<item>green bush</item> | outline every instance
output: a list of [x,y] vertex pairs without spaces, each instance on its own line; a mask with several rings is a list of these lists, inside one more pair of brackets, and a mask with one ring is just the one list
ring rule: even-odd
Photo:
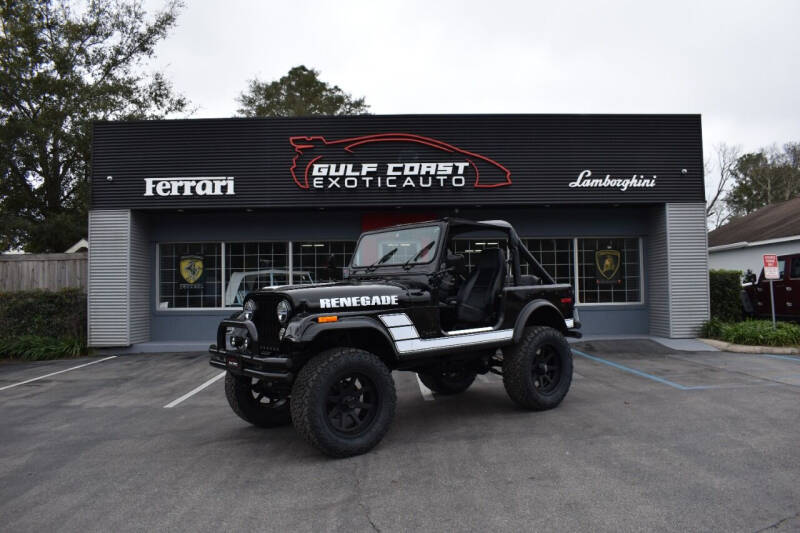
[[86,296],[80,289],[65,289],[58,291],[37,290],[0,293],[0,338],[10,338],[28,335],[44,337],[85,339],[87,318],[86,311]]
[[739,321],[742,317],[742,307],[740,298],[741,286],[741,272],[733,270],[711,270],[709,273],[710,297],[710,307],[711,317],[724,321]]
[[40,290],[0,293],[0,357],[9,357],[30,360],[36,360],[75,356],[86,353],[86,296],[80,289],[66,289],[58,291],[48,291]]
[[725,326],[724,322],[716,318],[712,318],[702,324],[700,336],[704,338],[717,339],[721,339],[723,334],[723,329]]
[[732,323],[720,321],[712,318],[703,325],[701,333],[704,337],[717,339],[736,344],[770,346],[793,346],[800,345],[800,325],[784,322],[778,322],[774,330],[771,321],[766,320],[750,320]]
[[32,361],[71,357],[76,357],[86,353],[86,345],[84,340],[71,338],[63,339],[28,335],[19,337],[0,339],[0,357],[4,357]]

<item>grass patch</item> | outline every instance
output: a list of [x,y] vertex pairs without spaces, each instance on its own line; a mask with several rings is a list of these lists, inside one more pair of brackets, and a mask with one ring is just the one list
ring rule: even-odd
[[0,339],[0,358],[8,358],[17,360],[36,361],[83,356],[87,350],[84,340],[72,338],[61,339],[31,335],[24,335],[14,338]]
[[800,345],[800,325],[786,322],[778,322],[776,329],[773,329],[772,322],[767,320],[748,320],[741,322],[726,322],[713,318],[703,324],[701,335],[706,338],[716,339],[735,344],[748,345],[784,347]]

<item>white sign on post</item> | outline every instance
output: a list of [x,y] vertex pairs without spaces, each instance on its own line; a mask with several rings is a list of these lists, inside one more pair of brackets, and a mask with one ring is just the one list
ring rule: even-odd
[[764,278],[768,280],[776,280],[780,278],[779,273],[779,269],[777,255],[773,254],[763,254],[764,274]]

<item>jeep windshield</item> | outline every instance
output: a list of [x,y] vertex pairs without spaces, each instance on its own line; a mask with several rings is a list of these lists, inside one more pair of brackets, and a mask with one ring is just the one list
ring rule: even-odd
[[420,264],[430,263],[436,255],[440,237],[441,229],[438,225],[418,227],[366,234],[362,236],[353,257],[351,265],[354,268],[377,268],[381,266],[392,266]]

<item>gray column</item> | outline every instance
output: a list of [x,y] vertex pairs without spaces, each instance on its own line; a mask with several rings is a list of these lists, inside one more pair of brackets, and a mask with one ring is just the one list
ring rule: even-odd
[[146,227],[140,217],[128,210],[92,210],[89,214],[89,254],[87,299],[88,305],[88,344],[92,347],[128,346],[133,343],[149,341],[150,269]]

